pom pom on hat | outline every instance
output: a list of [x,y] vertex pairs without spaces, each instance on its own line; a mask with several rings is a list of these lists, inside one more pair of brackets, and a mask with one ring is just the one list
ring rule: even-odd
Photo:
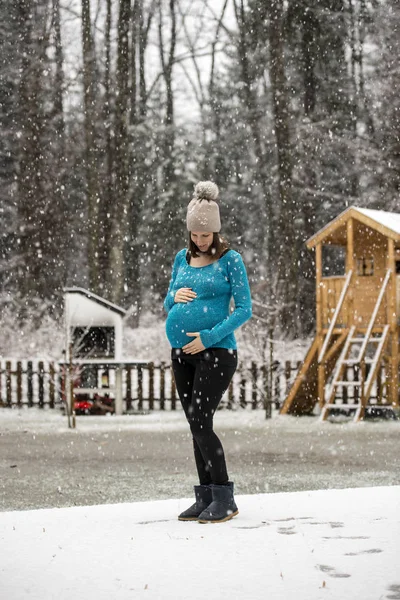
[[195,189],[195,197],[200,200],[203,199],[210,201],[216,201],[219,195],[219,190],[218,186],[214,183],[210,181],[201,181],[196,184]]
[[219,194],[219,190],[217,185],[210,181],[204,181],[196,184],[194,193],[194,197],[188,205],[187,214],[187,227],[188,231],[203,232],[219,232],[221,228],[220,214],[219,207],[216,201]]

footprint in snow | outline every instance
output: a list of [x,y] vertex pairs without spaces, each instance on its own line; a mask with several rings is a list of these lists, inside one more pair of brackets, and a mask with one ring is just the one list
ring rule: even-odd
[[277,529],[278,533],[286,535],[292,535],[298,533],[293,529],[295,529],[295,525],[294,525],[290,527],[281,527]]
[[290,521],[307,520],[312,519],[312,517],[287,517],[289,518],[276,519],[272,521],[275,522],[286,522]]
[[262,522],[258,524],[239,526],[234,526],[231,528],[238,529],[254,529],[264,527],[270,524],[266,522]]
[[342,522],[324,522],[314,521],[310,521],[310,522],[306,524],[311,525],[330,525],[331,528],[339,528],[344,527],[344,523]]
[[324,565],[318,564],[320,565],[316,565],[316,568],[325,573],[329,576],[335,578],[347,578],[352,576],[349,574],[339,572],[333,567],[328,565]]
[[355,556],[365,554],[377,554],[383,552],[383,550],[375,548],[370,549],[364,550],[357,552],[353,552],[345,553],[345,556]]
[[388,588],[389,593],[386,597],[387,600],[400,600],[400,584],[391,584]]
[[162,519],[158,520],[153,520],[138,522],[135,524],[140,525],[144,525],[158,523],[169,522],[174,520],[176,519]]
[[369,539],[370,536],[342,536],[338,535],[340,536],[323,536],[322,539],[338,540],[341,539],[357,539],[355,540],[362,539]]

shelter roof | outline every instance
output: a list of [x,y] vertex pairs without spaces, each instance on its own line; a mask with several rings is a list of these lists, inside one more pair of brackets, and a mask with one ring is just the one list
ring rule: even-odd
[[107,308],[112,311],[115,312],[123,317],[126,313],[126,310],[111,302],[93,293],[88,290],[78,287],[69,287],[64,289],[64,293],[73,293],[82,295],[91,300],[92,300],[102,306]]
[[400,243],[400,213],[395,213],[379,210],[369,209],[352,206],[341,213],[310,238],[307,240],[306,244],[309,249],[315,247],[318,243],[323,242],[334,245],[345,245],[347,236],[346,233],[346,225],[348,220],[352,218],[377,231],[387,237],[391,238]]

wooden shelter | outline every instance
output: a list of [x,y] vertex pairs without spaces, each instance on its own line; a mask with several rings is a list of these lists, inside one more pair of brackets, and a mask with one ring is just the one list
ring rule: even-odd
[[[65,385],[68,410],[69,416],[76,407],[76,398],[80,396],[91,400],[98,395],[112,394],[115,398],[115,414],[122,414],[123,410],[122,385],[122,371],[126,362],[122,360],[123,318],[127,315],[124,309],[85,289],[77,287],[64,288],[65,310],[65,343],[66,351],[64,364],[66,368],[66,380]],[[71,385],[71,372],[73,365],[80,368],[79,384]],[[111,385],[109,373],[110,369],[115,371],[115,385]]]
[[[400,214],[351,206],[306,242],[308,249],[316,249],[316,335],[281,410],[283,414],[310,414],[318,402],[321,410],[321,419],[326,419],[331,411],[343,410],[354,415],[354,420],[360,420],[371,405],[371,397],[374,392],[374,407],[390,407],[395,410],[399,408],[399,345],[400,323]],[[326,247],[340,247],[344,256],[344,272],[339,276],[324,276],[323,254],[327,252]]]
[[77,287],[64,288],[66,339],[66,361],[70,358],[69,354],[71,346],[73,346],[73,358],[95,358],[122,359],[123,317],[127,314],[124,309],[85,289]]

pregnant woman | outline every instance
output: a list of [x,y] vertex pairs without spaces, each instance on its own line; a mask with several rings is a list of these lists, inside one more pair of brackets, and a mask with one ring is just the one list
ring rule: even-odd
[[[219,234],[221,228],[219,207],[216,201],[219,193],[218,188],[213,182],[198,182],[195,188],[195,194],[187,209],[187,228],[189,232],[189,249],[182,249],[175,257],[168,292],[163,305],[167,312],[166,331],[171,347],[172,366],[177,389],[193,438],[194,453],[199,479],[199,485],[194,486],[196,502],[179,516],[179,520],[197,520],[202,523],[227,521],[239,513],[234,498],[233,482],[229,481],[223,447],[213,428],[213,416],[237,368],[237,349],[234,331],[251,317],[251,296],[245,267],[240,254],[230,248]],[[235,305],[232,313],[229,308],[232,297]]]

